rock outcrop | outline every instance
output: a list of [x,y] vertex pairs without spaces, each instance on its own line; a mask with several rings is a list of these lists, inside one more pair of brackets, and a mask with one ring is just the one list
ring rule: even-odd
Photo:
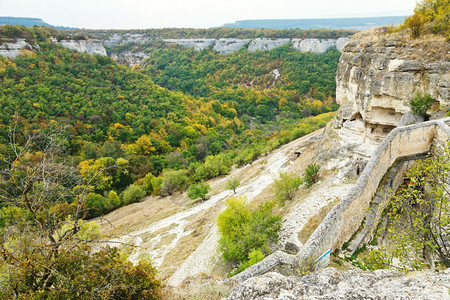
[[87,53],[93,55],[97,54],[98,55],[107,56],[107,53],[100,40],[61,40],[59,43],[62,47],[79,52],[83,53]]
[[247,50],[251,52],[269,50],[276,48],[288,43],[292,43],[293,47],[302,52],[306,52],[321,53],[326,52],[330,47],[336,47],[340,52],[347,41],[350,39],[346,37],[335,39],[308,39],[268,38],[246,39],[223,38],[219,39],[165,39],[164,42],[169,43],[174,43],[188,48],[192,47],[196,50],[202,50],[213,45],[213,49],[223,54],[235,52],[239,50],[243,46],[249,43]]
[[[64,40],[57,42],[56,38],[51,38],[52,41],[59,44],[63,47],[68,49],[77,51],[82,53],[95,54],[106,56],[107,54],[105,49],[102,44],[101,40]],[[14,58],[21,54],[24,49],[34,51],[39,51],[40,47],[36,44],[32,44],[28,43],[25,39],[18,39],[14,41],[0,41],[0,55],[6,57],[10,58]]]
[[14,41],[1,41],[0,44],[0,55],[6,57],[10,58],[14,58],[21,54],[23,49],[34,50],[39,50],[39,46],[37,45],[33,45],[27,42],[23,39],[18,39]]
[[242,300],[249,299],[255,300],[262,299],[368,299],[416,299],[423,299],[434,300],[449,299],[450,279],[450,269],[439,272],[419,272],[406,275],[392,270],[379,270],[372,272],[366,272],[359,270],[340,271],[334,268],[327,268],[301,277],[291,276],[287,277],[278,273],[272,272],[256,278],[252,278],[244,282],[232,292],[228,299],[231,300],[238,299]]
[[360,121],[364,123],[364,137],[380,141],[394,128],[400,124],[405,125],[405,121],[399,123],[403,115],[411,111],[409,102],[418,92],[431,95],[435,101],[436,106],[442,111],[448,110],[450,103],[450,44],[443,38],[438,38],[422,40],[410,40],[409,36],[398,34],[388,34],[382,27],[374,30],[356,34],[344,48],[337,70],[337,83],[336,98],[341,107],[338,117],[342,126],[347,122]]

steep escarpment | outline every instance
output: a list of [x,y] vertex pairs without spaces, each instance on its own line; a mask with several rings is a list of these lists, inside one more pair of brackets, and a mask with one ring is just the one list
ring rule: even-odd
[[326,38],[328,39],[316,38],[218,38],[176,38],[164,39],[152,38],[142,34],[113,34],[112,36],[106,37],[100,36],[105,46],[109,48],[109,52],[112,58],[122,63],[130,65],[139,64],[143,63],[143,57],[149,57],[147,47],[152,47],[164,45],[176,44],[188,48],[193,48],[198,51],[211,47],[214,50],[222,54],[227,54],[239,51],[243,47],[247,47],[247,51],[252,52],[269,50],[291,43],[294,48],[301,52],[323,53],[335,46],[340,52],[348,41],[350,37]]
[[427,115],[432,119],[443,117],[450,107],[450,44],[442,37],[425,37],[421,39],[412,40],[406,33],[389,33],[387,28],[377,28],[354,35],[344,48],[338,65],[336,79],[336,100],[340,107],[335,120],[330,124],[316,153],[317,161],[327,164],[328,168],[339,168],[342,177],[347,176],[354,177],[358,175],[379,144],[394,128],[423,121],[423,117],[412,115],[410,101],[417,93],[428,94],[433,98],[433,104]]
[[341,126],[354,127],[359,123],[364,122],[364,128],[363,137],[377,141],[380,141],[394,128],[400,125],[405,125],[411,121],[402,121],[402,117],[411,111],[409,102],[418,92],[431,95],[435,104],[431,111],[433,117],[441,117],[442,113],[436,113],[448,110],[450,103],[450,44],[443,38],[431,37],[418,40],[412,40],[406,35],[398,33],[389,35],[385,28],[359,33],[344,48],[337,71],[337,81],[336,98],[341,107],[338,117]]
[[[87,53],[93,55],[99,55],[106,56],[107,54],[105,49],[102,44],[100,40],[62,40],[58,42],[56,38],[50,39],[55,43],[56,43],[67,49],[74,50],[81,53]],[[39,51],[40,47],[37,43],[29,42],[25,39],[6,39],[0,41],[0,56],[2,56],[10,58],[14,58],[24,52],[22,50]]]

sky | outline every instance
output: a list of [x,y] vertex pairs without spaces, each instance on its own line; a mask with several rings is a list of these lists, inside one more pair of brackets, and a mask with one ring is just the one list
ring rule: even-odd
[[79,0],[0,0],[0,16],[27,17],[37,17],[52,25],[94,29],[137,29],[174,27],[203,28],[216,27],[239,20],[258,19],[287,19],[349,17],[385,16],[398,15],[411,15],[416,4],[416,0],[220,0]]

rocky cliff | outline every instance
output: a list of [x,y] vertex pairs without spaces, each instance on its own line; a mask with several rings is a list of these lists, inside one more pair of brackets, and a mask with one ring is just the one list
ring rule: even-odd
[[[423,94],[430,94],[436,104],[430,112],[433,117],[441,117],[443,112],[448,110],[450,103],[450,43],[443,38],[427,38],[420,40],[411,40],[408,35],[399,33],[389,34],[383,27],[375,30],[367,31],[356,34],[344,48],[340,60],[337,71],[337,81],[336,99],[341,108],[339,112],[339,125],[353,127],[357,123],[364,122],[364,137],[380,141],[395,127],[411,122],[409,101],[419,92]],[[409,116],[409,120],[402,121],[402,116],[405,120]]]
[[39,46],[37,45],[33,45],[27,42],[23,39],[18,39],[14,41],[0,41],[0,55],[6,57],[10,58],[14,58],[21,54],[23,49],[32,50],[39,50]]
[[100,55],[105,56],[107,55],[106,51],[102,44],[103,43],[99,40],[62,40],[58,43],[62,46],[68,49],[74,50],[78,52],[92,54],[92,55],[96,54]]
[[178,44],[188,48],[193,47],[197,50],[201,50],[211,46],[217,51],[223,54],[225,54],[237,51],[243,46],[249,43],[247,50],[251,52],[269,50],[276,48],[288,43],[292,43],[293,47],[302,52],[324,53],[331,47],[335,47],[340,51],[349,39],[348,37],[342,37],[337,39],[317,39],[313,38],[309,39],[301,39],[275,38],[271,39],[267,38],[247,39],[222,38],[220,39],[165,39],[164,42]]
[[[102,44],[100,40],[63,40],[59,42],[54,38],[52,38],[52,41],[59,44],[63,47],[83,53],[86,53],[94,55],[95,54],[106,56],[107,54],[105,49]],[[6,57],[10,58],[14,58],[21,54],[24,49],[33,51],[37,51],[41,48],[36,44],[30,44],[24,39],[18,39],[13,41],[0,41],[0,55]]]
[[387,28],[381,27],[354,35],[348,43],[344,46],[337,70],[336,81],[336,100],[340,107],[335,120],[328,128],[316,153],[316,158],[319,163],[324,163],[329,169],[334,168],[341,170],[341,176],[357,176],[362,170],[357,166],[364,166],[382,140],[396,127],[424,121],[422,117],[412,115],[409,102],[418,93],[431,95],[435,103],[429,111],[430,119],[443,117],[450,107],[450,43],[439,37],[428,37],[414,41],[405,33],[389,33]]

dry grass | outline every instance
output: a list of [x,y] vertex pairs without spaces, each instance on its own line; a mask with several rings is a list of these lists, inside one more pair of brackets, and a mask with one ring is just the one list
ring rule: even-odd
[[101,232],[107,237],[118,236],[129,233],[151,224],[183,210],[181,206],[177,204],[169,198],[150,197],[143,201],[125,206],[118,209],[103,217],[96,220],[100,225]]
[[219,210],[217,206],[210,210],[202,212],[196,215],[186,227],[184,231],[187,232],[192,230],[191,234],[180,239],[176,246],[166,255],[164,261],[158,269],[160,276],[163,280],[169,279],[176,269],[191,253],[193,253],[206,237],[210,230],[210,225],[216,221],[217,214]]
[[298,237],[300,241],[304,244],[305,244],[308,239],[321,223],[326,216],[337,203],[339,203],[340,199],[336,199],[336,200],[330,203],[326,206],[321,209],[318,214],[312,216],[302,229],[298,234]]
[[228,297],[235,285],[230,280],[224,281],[216,281],[210,276],[203,274],[195,276],[186,279],[180,287],[174,288],[170,287],[166,287],[163,292],[162,299],[173,300],[171,299],[190,300],[202,300],[206,299],[215,300],[219,300]]

